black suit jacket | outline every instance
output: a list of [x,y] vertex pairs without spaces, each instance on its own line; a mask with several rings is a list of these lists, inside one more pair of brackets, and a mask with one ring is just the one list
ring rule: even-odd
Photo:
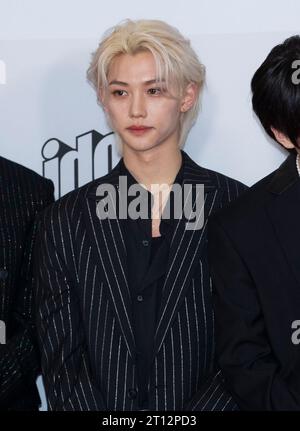
[[[37,324],[42,357],[42,372],[50,410],[137,410],[137,387],[136,350],[132,319],[132,305],[126,267],[126,251],[121,224],[118,219],[99,220],[96,214],[96,188],[103,183],[118,184],[120,163],[109,174],[70,193],[49,207],[41,216],[37,254]],[[211,300],[211,287],[207,259],[206,223],[209,214],[236,197],[246,187],[233,180],[199,166],[182,151],[184,159],[184,179],[186,183],[205,185],[205,223],[201,230],[186,230],[184,219],[178,221],[173,237],[167,266],[166,277],[155,333],[155,346],[151,360],[152,364],[148,388],[151,410],[180,410],[185,408],[209,410],[234,409],[235,405],[230,395],[224,391],[220,371],[215,367],[214,348],[214,321]]]
[[53,202],[53,187],[52,183],[30,170],[15,163],[0,157],[0,320],[6,324],[6,344],[0,344],[0,409],[37,409],[40,402],[35,382],[40,366],[34,327],[32,277],[32,255],[35,233],[33,222],[37,212],[41,210],[47,205]]
[[300,346],[292,343],[293,322],[300,319],[300,180],[296,169],[295,154],[291,154],[280,168],[256,184],[226,209],[213,216],[209,223],[209,249],[214,289],[217,343],[220,365],[225,377],[227,387],[242,408],[254,410],[300,410]]

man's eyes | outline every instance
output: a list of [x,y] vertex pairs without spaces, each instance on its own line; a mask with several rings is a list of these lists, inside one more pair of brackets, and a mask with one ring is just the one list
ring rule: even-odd
[[123,90],[115,90],[111,93],[114,95],[117,96],[121,96],[123,95],[121,94],[126,92]]
[[[147,93],[151,95],[157,95],[161,94],[166,91],[165,90],[161,88],[151,88],[147,90]],[[113,95],[117,97],[121,97],[126,94],[126,91],[124,90],[114,90],[112,93]]]
[[149,93],[154,95],[156,94],[160,94],[164,91],[160,88],[150,88],[148,91]]

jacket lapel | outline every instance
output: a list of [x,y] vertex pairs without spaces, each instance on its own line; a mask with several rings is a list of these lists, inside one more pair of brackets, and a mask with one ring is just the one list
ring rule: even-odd
[[270,199],[266,204],[266,209],[277,236],[282,246],[287,259],[296,278],[300,285],[300,269],[299,258],[300,236],[300,181],[296,166],[295,155],[291,154],[277,171],[269,186],[269,191],[271,194]]
[[86,201],[83,205],[85,209],[85,215],[88,234],[94,251],[93,255],[97,264],[101,263],[103,268],[109,292],[114,309],[129,352],[132,358],[135,358],[135,343],[132,324],[132,305],[127,277],[126,250],[122,230],[122,225],[118,218],[109,218],[101,220],[97,215],[96,208],[99,198],[96,193],[98,185],[105,183],[110,184],[115,187],[116,196],[118,192],[119,172],[120,162],[116,167],[105,177],[99,182],[93,185],[87,192]]
[[[223,193],[218,189],[209,172],[199,166],[188,157],[186,153],[182,151],[184,159],[184,184],[192,184],[193,206],[191,210],[195,211],[195,207],[197,196],[196,184],[204,184],[204,199],[202,203],[202,211],[204,211],[204,224],[200,229],[192,230],[186,229],[186,224],[189,220],[189,213],[175,223],[175,229],[170,247],[165,280],[163,288],[161,303],[158,315],[153,356],[159,351],[169,327],[177,313],[191,280],[194,264],[199,260],[206,241],[206,226],[208,217],[213,208],[218,208]],[[118,218],[100,220],[96,213],[96,206],[99,199],[96,194],[97,186],[103,183],[109,183],[117,188],[119,179],[120,163],[100,182],[93,182],[86,195],[86,201],[83,205],[87,228],[87,232],[94,251],[93,255],[97,264],[102,263],[110,295],[118,321],[131,356],[135,359],[135,343],[132,322],[132,305],[127,278],[126,251],[122,230],[123,225]]]
[[178,220],[170,247],[169,256],[166,273],[166,277],[163,289],[161,304],[158,316],[155,337],[155,342],[154,357],[160,349],[166,334],[173,320],[176,315],[190,283],[193,272],[193,266],[200,258],[206,239],[205,233],[206,229],[207,219],[213,207],[218,206],[221,198],[221,193],[213,182],[209,173],[205,169],[201,168],[194,162],[183,152],[184,159],[185,164],[184,169],[184,184],[193,184],[193,204],[195,204],[196,198],[196,184],[204,184],[204,202],[200,205],[204,214],[204,223],[201,229],[195,230],[190,230],[186,229],[186,219],[183,217]]

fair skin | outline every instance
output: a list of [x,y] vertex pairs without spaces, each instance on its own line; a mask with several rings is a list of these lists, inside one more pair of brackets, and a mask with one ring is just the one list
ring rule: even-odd
[[[107,114],[114,130],[121,138],[123,146],[123,156],[125,165],[138,182],[142,184],[149,190],[152,184],[165,184],[171,186],[181,165],[181,155],[179,147],[179,120],[182,113],[190,109],[196,101],[197,91],[196,85],[192,83],[187,85],[184,95],[180,98],[169,93],[155,82],[156,74],[155,61],[153,55],[145,50],[134,55],[122,54],[114,58],[110,66],[108,76],[108,89],[100,90],[100,97],[103,107]],[[169,194],[165,193],[161,202],[161,195],[154,195],[154,203],[152,215],[152,236],[160,236],[159,227],[160,217]],[[149,127],[146,132],[134,133],[127,128],[140,125]]]

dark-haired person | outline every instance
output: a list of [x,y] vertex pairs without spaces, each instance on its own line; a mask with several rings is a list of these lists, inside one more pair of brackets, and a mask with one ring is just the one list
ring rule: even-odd
[[[190,129],[197,116],[200,95],[204,79],[204,69],[190,43],[176,28],[157,20],[127,20],[107,33],[93,56],[88,76],[93,85],[122,152],[122,159],[108,174],[65,196],[43,213],[39,233],[37,288],[38,329],[42,355],[42,367],[47,398],[50,410],[232,410],[237,408],[231,396],[224,388],[214,353],[214,322],[207,254],[207,215],[226,204],[244,190],[245,186],[220,174],[198,166],[182,149]],[[102,218],[98,212],[103,200],[114,205],[126,201],[128,192],[134,189],[148,202],[153,199],[153,206],[145,217],[114,217]],[[185,217],[162,217],[163,209],[173,184],[177,190],[190,189],[184,200],[188,220],[192,209],[200,205],[197,217],[203,214],[203,224],[191,229],[187,226]],[[161,199],[152,185],[166,186],[167,196]],[[202,185],[204,189],[203,199],[194,192]],[[131,189],[119,185],[125,178]],[[108,190],[104,197],[100,189]]]
[[53,186],[51,181],[22,166],[0,156],[0,310],[1,330],[0,359],[0,410],[38,410],[40,401],[35,381],[40,369],[40,365],[35,326],[35,320],[33,294],[32,253],[36,235],[36,226],[34,222],[36,214],[53,202]]
[[209,223],[209,251],[214,290],[218,358],[228,388],[241,408],[249,410],[300,410],[300,212],[300,181],[299,177],[300,131],[300,85],[297,78],[298,71],[295,67],[300,58],[300,36],[294,36],[273,48],[265,60],[255,73],[251,82],[253,108],[267,133],[281,145],[290,151],[290,155],[278,169],[257,183],[236,201],[213,216]]

